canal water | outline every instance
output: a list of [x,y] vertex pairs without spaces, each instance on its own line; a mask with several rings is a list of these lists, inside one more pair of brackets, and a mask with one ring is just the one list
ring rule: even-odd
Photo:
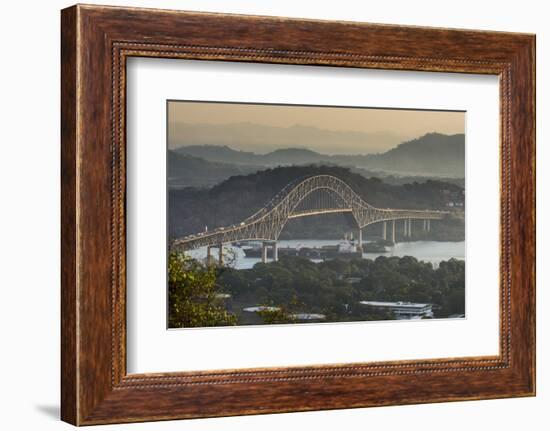
[[[364,253],[362,258],[375,259],[379,256],[412,256],[422,261],[429,262],[435,267],[442,261],[454,258],[462,260],[465,258],[465,242],[421,241],[416,241],[412,242],[399,242],[392,246],[386,247],[388,253]],[[232,266],[237,269],[248,269],[253,267],[256,263],[261,262],[261,258],[247,258],[242,248],[228,245],[224,247],[224,254],[228,253],[235,256]],[[321,247],[325,245],[337,245],[342,241],[338,240],[317,240],[305,239],[303,240],[284,240],[278,241],[278,248],[293,247]],[[192,257],[198,259],[206,259],[206,246],[187,253]],[[217,257],[218,249],[212,249],[212,256]],[[244,248],[249,247],[245,245]]]

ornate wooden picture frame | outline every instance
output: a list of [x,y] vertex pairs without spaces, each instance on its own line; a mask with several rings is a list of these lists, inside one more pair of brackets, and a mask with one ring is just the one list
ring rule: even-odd
[[[62,11],[61,45],[62,51],[62,154],[62,311],[61,416],[64,421],[78,425],[330,409],[525,396],[535,395],[535,39],[534,35],[338,22],[78,5]],[[126,261],[125,254],[126,128],[126,59],[137,56],[164,58],[332,66],[357,68],[490,74],[500,77],[501,220],[500,224],[500,355],[494,356],[274,368],[144,374],[126,374]]]

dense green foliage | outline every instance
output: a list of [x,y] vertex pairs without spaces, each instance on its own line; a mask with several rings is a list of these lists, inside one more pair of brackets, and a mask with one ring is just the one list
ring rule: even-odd
[[[435,270],[430,263],[421,262],[412,257],[378,257],[375,261],[366,259],[342,260],[338,259],[317,263],[302,258],[284,257],[278,261],[265,264],[259,263],[249,270],[237,270],[226,268],[220,274],[218,281],[226,291],[232,294],[234,302],[239,305],[263,304],[280,307],[283,311],[289,309],[294,312],[326,314],[328,321],[342,321],[390,319],[394,316],[369,310],[358,302],[366,300],[383,301],[408,301],[434,304],[435,317],[446,317],[454,313],[463,314],[465,309],[465,263],[454,259],[442,263]],[[281,313],[274,317],[281,319]],[[240,309],[233,310],[238,314]]]
[[[229,267],[207,266],[176,252],[169,255],[169,327],[194,327],[223,326],[249,323],[242,311],[243,307],[263,305],[277,308],[257,312],[262,324],[296,323],[293,313],[318,313],[326,315],[326,321],[332,322],[395,319],[391,313],[375,310],[361,305],[358,301],[407,301],[433,304],[435,317],[447,317],[452,314],[465,314],[465,266],[463,261],[452,259],[442,263],[435,270],[430,263],[421,262],[412,257],[379,257],[375,260],[362,259],[346,260],[335,259],[319,263],[296,257],[283,257],[278,262],[258,263],[250,270],[236,270]],[[228,303],[219,299],[222,292],[231,294],[232,300]]]
[[[198,189],[192,188],[169,190],[169,236],[173,238],[203,231],[206,225],[210,229],[220,226],[227,226],[242,221],[263,206],[291,181],[309,175],[327,174],[336,176],[351,186],[364,200],[373,205],[382,208],[439,209],[448,209],[447,202],[464,202],[463,188],[457,185],[431,180],[421,183],[416,182],[403,185],[390,185],[377,178],[366,178],[343,167],[310,165],[312,166],[293,166],[268,169],[247,175],[235,176],[209,189]],[[334,214],[296,219],[285,227],[282,238],[341,238],[343,232],[349,231],[353,224],[349,224],[342,215]],[[450,237],[445,237],[445,231],[440,231],[438,239],[463,240],[464,220],[452,219],[446,224],[456,232]],[[434,228],[441,223],[433,223]]]
[[182,327],[199,327],[236,325],[236,317],[232,314],[227,312],[218,295],[220,291],[217,281],[218,269],[213,266],[207,267],[192,259],[180,253],[173,252],[169,254],[168,271],[168,279],[169,327],[173,328]]

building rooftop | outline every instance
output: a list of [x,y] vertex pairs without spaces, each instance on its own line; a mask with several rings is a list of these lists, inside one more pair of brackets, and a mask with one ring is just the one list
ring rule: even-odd
[[431,306],[433,304],[421,303],[416,303],[399,301],[395,302],[375,301],[360,301],[360,304],[372,306],[383,307],[390,307],[413,308],[422,308]]
[[293,314],[289,316],[292,318],[298,320],[323,320],[327,317],[323,314],[311,313],[296,313],[298,314]]
[[248,312],[252,312],[271,311],[277,311],[281,309],[279,307],[263,306],[252,306],[254,307],[249,307],[243,308],[243,311]]

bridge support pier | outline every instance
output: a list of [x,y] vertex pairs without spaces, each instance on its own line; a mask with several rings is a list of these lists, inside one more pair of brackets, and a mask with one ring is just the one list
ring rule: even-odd
[[207,246],[207,250],[206,259],[207,264],[209,264],[211,259],[211,246]]
[[430,224],[431,220],[429,219],[426,220],[427,224],[427,231],[430,232],[431,228]]
[[273,258],[274,262],[277,262],[278,260],[278,246],[276,241],[274,242],[273,243]]
[[412,219],[409,218],[408,221],[408,236],[411,237],[412,237]]
[[218,246],[219,248],[218,262],[220,266],[223,265],[223,244],[220,243]]
[[387,222],[385,221],[383,221],[382,228],[382,238],[385,242],[387,239]]
[[261,257],[262,264],[267,262],[267,245],[264,241],[262,244]]
[[395,243],[396,237],[396,225],[395,220],[396,219],[392,220],[392,242]]
[[358,244],[357,251],[361,251],[362,253],[363,247],[363,242],[362,229],[363,228],[359,227],[358,236]]
[[405,219],[403,220],[404,224],[403,237],[405,238],[409,236],[408,233],[408,219]]
[[427,230],[427,226],[426,219],[424,219],[423,222],[423,231],[426,231]]
[[271,246],[272,252],[272,257],[274,262],[278,262],[278,245],[276,241],[270,242],[264,241],[263,243],[262,241],[261,254],[261,262],[263,263],[267,263],[268,259],[268,251]]

